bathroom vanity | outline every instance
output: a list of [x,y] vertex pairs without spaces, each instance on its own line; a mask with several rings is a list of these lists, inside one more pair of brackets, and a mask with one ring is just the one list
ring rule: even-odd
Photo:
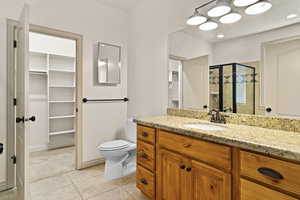
[[[164,200],[287,200],[300,200],[300,133],[249,126],[230,124],[217,124],[198,119],[174,116],[163,116],[140,119],[136,120],[138,125],[137,130],[137,167],[136,182],[137,186],[149,199]],[[211,125],[218,126],[220,130],[210,129]],[[188,126],[200,124],[200,128]]]

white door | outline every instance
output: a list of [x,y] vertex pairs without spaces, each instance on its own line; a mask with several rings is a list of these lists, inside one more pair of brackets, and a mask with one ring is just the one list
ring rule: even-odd
[[28,21],[29,13],[29,6],[25,5],[22,11],[17,29],[17,46],[16,55],[17,53],[16,62],[16,97],[17,101],[16,110],[16,178],[17,196],[17,200],[29,200],[29,186],[28,182],[29,162],[29,129],[28,106],[29,74],[29,25]]
[[300,100],[300,86],[299,82],[300,78],[300,38],[289,39],[289,40],[274,42],[265,46],[264,80],[265,87],[264,93],[265,107],[270,109],[265,114],[286,117],[300,117],[300,108],[299,104]]

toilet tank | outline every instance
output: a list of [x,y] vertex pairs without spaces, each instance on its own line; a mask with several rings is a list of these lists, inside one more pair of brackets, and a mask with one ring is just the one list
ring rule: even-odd
[[135,121],[134,123],[134,118],[128,118],[127,121],[127,127],[126,136],[127,140],[129,140],[131,142],[136,143],[136,126],[137,128]]

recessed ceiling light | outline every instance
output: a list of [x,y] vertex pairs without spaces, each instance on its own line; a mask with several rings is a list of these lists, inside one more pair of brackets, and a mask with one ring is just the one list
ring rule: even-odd
[[242,18],[242,15],[238,13],[230,13],[220,18],[219,21],[224,24],[228,24],[237,22],[238,21]]
[[239,7],[243,7],[251,5],[259,1],[260,0],[234,0],[234,6]]
[[290,14],[285,18],[289,19],[293,19],[299,16],[298,15],[298,14],[293,13],[291,14]]
[[225,35],[223,34],[219,34],[218,33],[217,38],[221,39],[225,37]]
[[208,10],[208,16],[213,17],[219,17],[224,15],[230,12],[231,10],[230,4],[229,2],[231,1],[227,0],[217,0],[217,2],[215,6]]
[[189,18],[186,23],[189,25],[199,25],[207,21],[207,18],[206,17],[201,15],[197,12],[195,12],[194,15]]
[[218,24],[217,23],[212,21],[209,21],[205,23],[200,25],[199,28],[200,30],[207,31],[213,30],[217,28],[218,26]]
[[261,1],[246,8],[245,13],[249,15],[255,15],[263,13],[269,10],[270,8],[271,10],[272,5],[269,1],[265,0],[264,0],[262,1]]

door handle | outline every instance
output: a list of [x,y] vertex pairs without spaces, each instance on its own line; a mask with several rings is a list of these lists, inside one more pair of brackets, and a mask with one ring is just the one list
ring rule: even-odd
[[0,154],[2,154],[4,149],[4,146],[1,142],[0,144]]
[[22,117],[17,117],[16,119],[16,123],[21,123],[22,122],[23,123],[28,121],[32,121],[32,122],[36,121],[36,117],[34,116],[32,116],[28,118],[24,118],[24,116]]

